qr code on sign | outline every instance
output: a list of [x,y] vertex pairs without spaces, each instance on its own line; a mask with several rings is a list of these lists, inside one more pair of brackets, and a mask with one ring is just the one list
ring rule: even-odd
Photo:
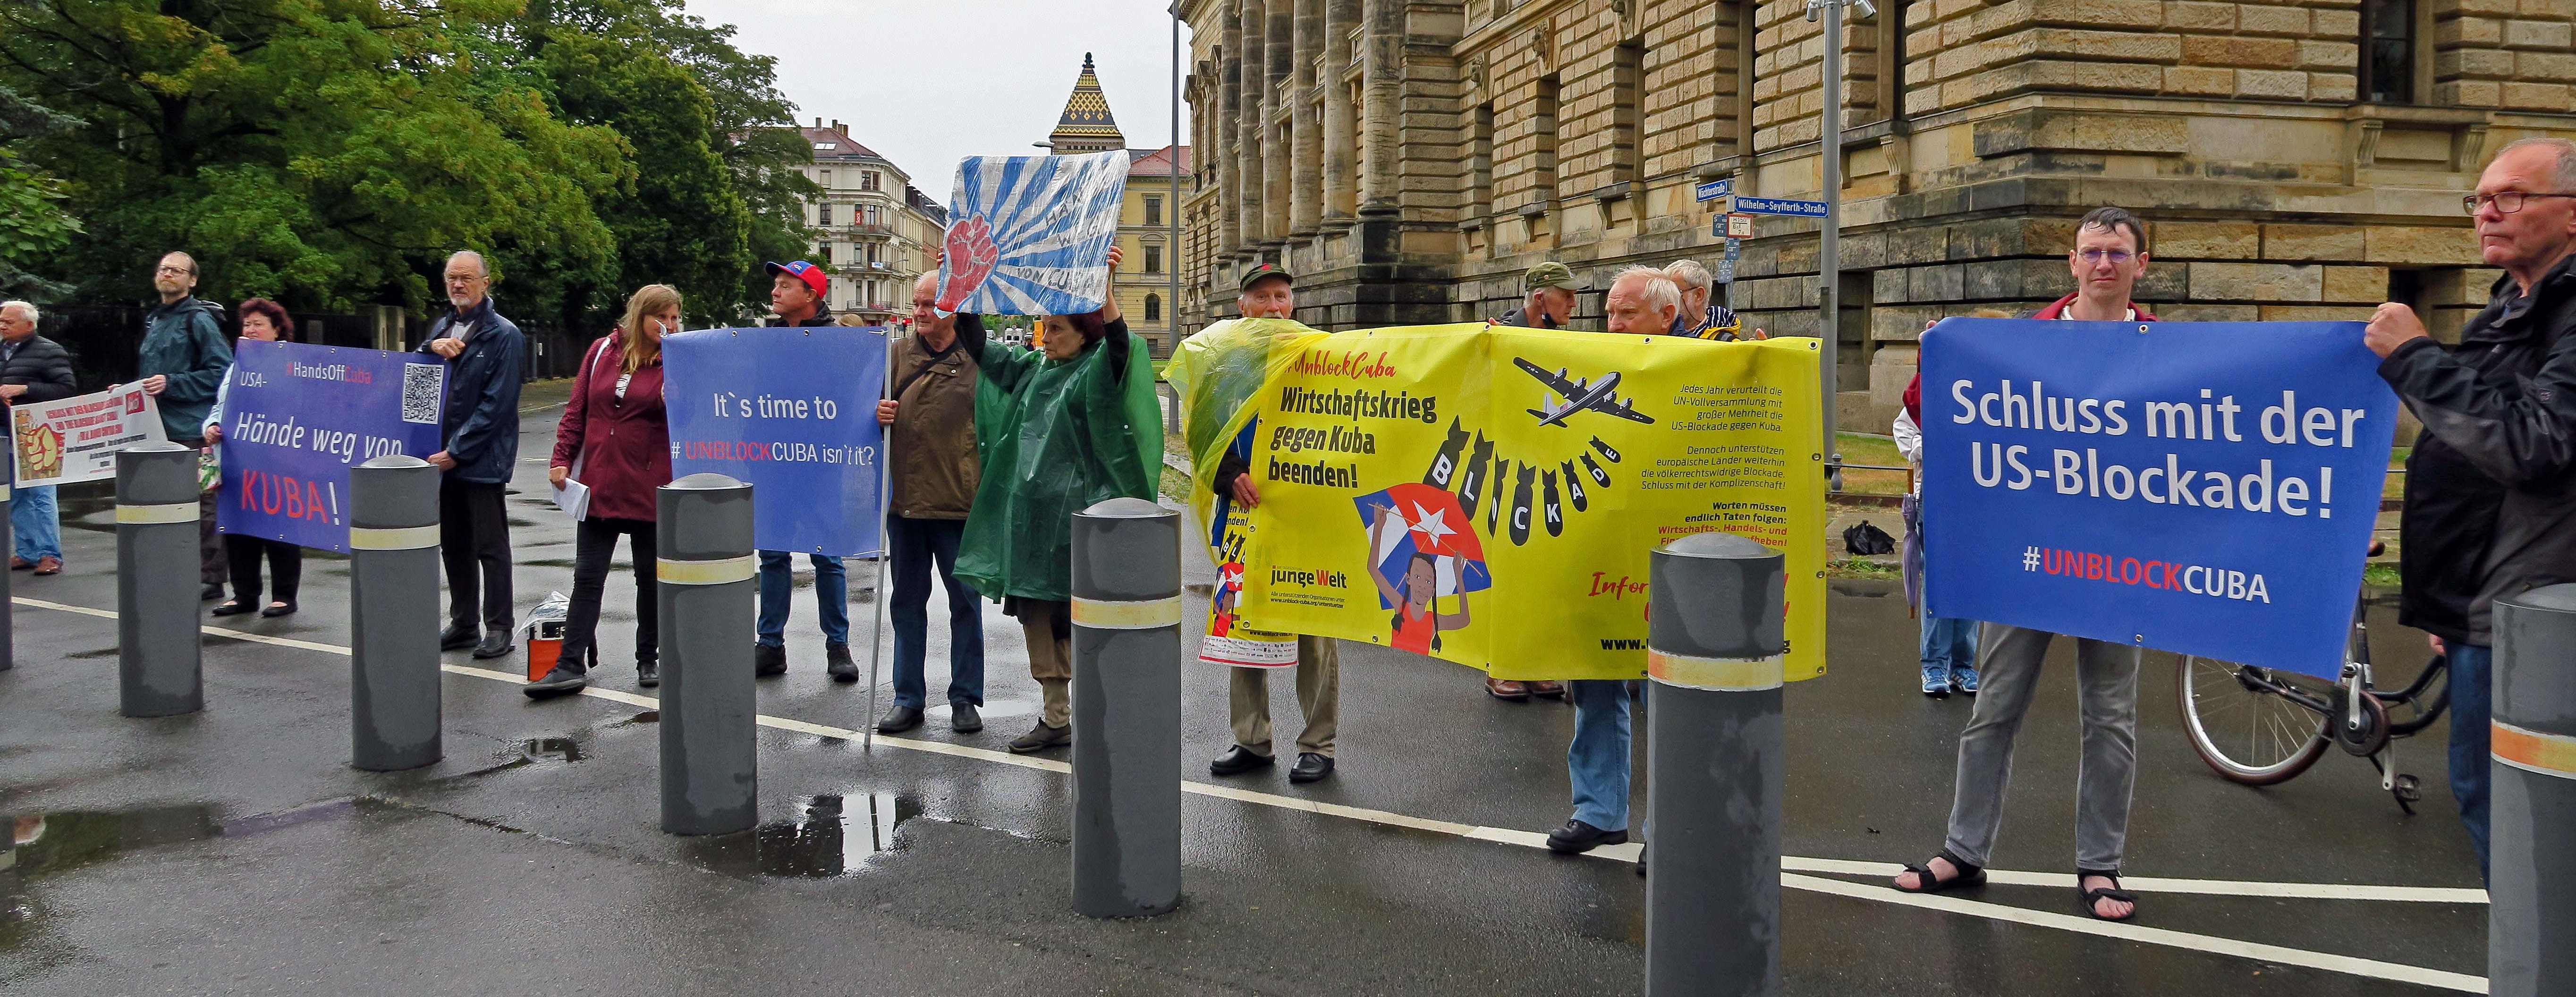
[[405,364],[404,373],[401,420],[408,423],[429,424],[438,423],[443,392],[444,365]]

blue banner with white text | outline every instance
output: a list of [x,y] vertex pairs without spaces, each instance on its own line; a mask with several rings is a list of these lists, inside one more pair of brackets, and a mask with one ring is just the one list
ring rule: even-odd
[[874,555],[880,551],[884,504],[881,430],[875,414],[885,380],[888,340],[882,327],[821,326],[698,330],[664,338],[665,389],[674,476],[718,472],[754,486],[754,542],[758,549],[838,556]]
[[2008,624],[2328,677],[2339,672],[2388,465],[2398,406],[2355,322],[2147,323],[1953,318],[1924,333],[1921,357],[1927,614]]
[[444,365],[426,354],[243,339],[236,344],[235,364],[224,392],[218,443],[221,482],[216,515],[219,531],[347,553],[349,468],[374,457],[399,454],[425,458],[440,450]]

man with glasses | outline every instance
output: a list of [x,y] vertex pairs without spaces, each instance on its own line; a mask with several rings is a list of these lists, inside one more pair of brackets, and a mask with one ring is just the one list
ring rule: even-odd
[[420,350],[446,359],[446,397],[442,420],[442,449],[425,459],[443,471],[439,499],[442,560],[450,591],[450,624],[441,636],[442,651],[472,647],[474,659],[499,658],[512,652],[514,613],[505,489],[515,469],[519,432],[518,402],[524,373],[525,337],[513,323],[497,313],[488,294],[492,278],[484,257],[470,249],[449,256],[442,275],[452,312],[435,320]]
[[[152,277],[159,301],[146,315],[137,371],[142,389],[153,396],[169,441],[193,447],[203,445],[203,427],[233,356],[223,325],[221,307],[193,296],[200,268],[190,254],[173,251],[160,259]],[[200,493],[201,600],[222,599],[229,565],[215,531],[215,492]]]
[[[1894,886],[1905,892],[1936,892],[1981,884],[1999,830],[2017,733],[2036,691],[2041,666],[2057,633],[1988,622],[1981,624],[1977,645],[1978,695],[1969,724],[1960,734],[1953,803],[1943,846],[1935,857],[1895,877]],[[2135,896],[2117,888],[2135,776],[2139,647],[2076,637],[2077,678],[2082,722],[2078,776],[2076,884],[2087,913],[2098,919],[2124,922],[2135,915]],[[2142,222],[2126,210],[2103,206],[2082,218],[2068,260],[2078,289],[2028,317],[2037,319],[2123,322],[2156,320],[2131,299],[2131,289],[2150,261]],[[1920,409],[1920,378],[1906,390],[1905,404]]]
[[2408,458],[2401,526],[2401,623],[2428,631],[2434,650],[2448,655],[2451,706],[2449,765],[2451,786],[2485,873],[2487,864],[2490,735],[2491,605],[2496,598],[2576,578],[2576,261],[2576,141],[2537,137],[2505,145],[2483,173],[2476,193],[2465,197],[2484,264],[2506,271],[2491,289],[2491,302],[2463,327],[2456,348],[2435,342],[2408,305],[2383,303],[2365,331],[2365,344],[2383,359],[2377,369],[2425,427]]

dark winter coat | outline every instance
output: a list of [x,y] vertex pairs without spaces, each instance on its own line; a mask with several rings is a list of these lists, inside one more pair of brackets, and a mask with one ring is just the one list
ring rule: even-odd
[[233,358],[230,342],[223,332],[220,307],[188,296],[176,302],[158,304],[147,313],[145,335],[140,346],[137,380],[157,375],[165,377],[168,385],[154,399],[169,441],[193,444],[202,439],[202,428]]
[[2489,609],[2496,598],[2576,579],[2576,255],[2548,270],[2526,296],[2509,276],[2495,283],[2489,305],[2466,325],[2456,348],[2423,338],[2401,346],[2381,363],[2379,372],[2426,428],[2407,460],[2406,505],[2401,521],[2402,623],[2476,646],[2492,646]]
[[445,400],[442,418],[442,448],[457,464],[445,474],[461,482],[506,484],[515,469],[519,432],[518,404],[524,372],[526,350],[525,337],[513,323],[498,314],[488,296],[472,310],[440,317],[432,325],[417,351],[434,355],[428,344],[445,337],[457,323],[473,324],[461,355],[445,361]]
[[17,403],[41,403],[66,398],[76,393],[74,373],[69,352],[57,343],[40,335],[31,335],[0,368],[0,385],[23,385],[28,389],[13,401]]

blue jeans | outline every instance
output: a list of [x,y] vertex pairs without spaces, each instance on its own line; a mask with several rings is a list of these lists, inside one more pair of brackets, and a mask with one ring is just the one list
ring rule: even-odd
[[1630,682],[1622,680],[1573,680],[1565,683],[1576,710],[1576,729],[1567,756],[1575,819],[1603,830],[1618,831],[1628,828],[1631,770]]
[[[792,570],[789,552],[762,550],[758,552],[758,611],[756,629],[756,643],[781,648],[792,595]],[[822,555],[807,555],[815,571],[815,584],[821,628],[828,643],[847,644],[849,631],[845,569],[841,558]]]
[[62,556],[57,508],[56,489],[53,485],[15,490],[10,520],[14,535],[14,555],[32,562],[46,556],[58,558]]
[[1955,670],[1973,670],[1976,657],[1977,622],[1973,620],[1929,617],[1921,617],[1920,655],[1923,674],[1926,679],[1945,678]]
[[983,705],[984,661],[979,596],[953,574],[964,525],[962,520],[915,519],[889,515],[886,522],[891,561],[891,600],[887,607],[894,628],[894,705],[922,709],[926,704],[925,660],[926,650],[926,606],[934,565],[948,598],[951,675],[946,697],[953,704]]
[[2482,883],[2487,876],[2489,856],[2489,818],[2492,648],[2449,643],[2449,772],[2451,787],[2480,861]]

